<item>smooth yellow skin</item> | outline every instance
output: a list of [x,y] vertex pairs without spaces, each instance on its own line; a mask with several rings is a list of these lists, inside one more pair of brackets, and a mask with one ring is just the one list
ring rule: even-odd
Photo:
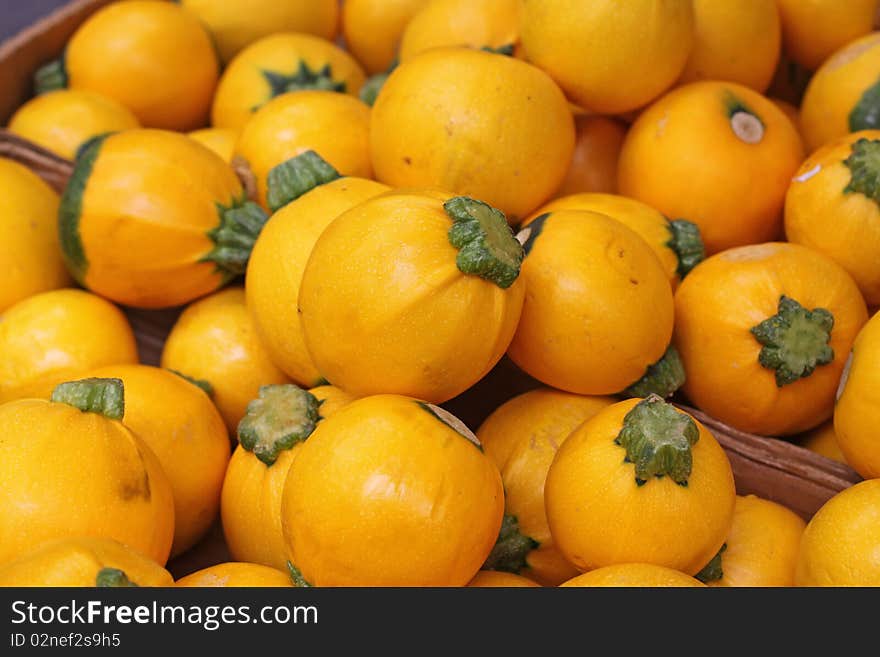
[[799,132],[800,135],[800,112],[799,108],[790,102],[776,97],[769,97],[768,99],[781,110],[782,110]]
[[426,5],[429,0],[347,0],[342,7],[342,29],[347,47],[368,73],[373,74],[382,72],[388,69],[397,55],[400,40],[407,25],[414,15]]
[[264,75],[266,71],[284,75],[292,75],[299,70],[301,63],[305,63],[311,71],[318,71],[329,65],[333,81],[345,83],[345,92],[356,97],[365,79],[364,72],[352,56],[329,41],[309,34],[281,33],[265,37],[253,43],[243,50],[231,61],[221,77],[212,106],[212,124],[216,127],[229,128],[240,130],[257,109],[273,98],[271,85]]
[[842,452],[838,443],[834,427],[833,419],[820,425],[814,429],[804,434],[801,446],[827,458],[846,464],[846,460]]
[[785,50],[789,57],[811,71],[815,70],[830,56],[839,49],[857,38],[868,34],[872,29],[877,9],[877,0],[847,0],[843,3],[838,0],[777,0],[780,16]]
[[206,233],[220,224],[217,204],[229,207],[244,194],[241,184],[232,168],[215,153],[185,135],[159,130],[131,130],[109,136],[101,146],[83,193],[79,229],[87,263],[83,282],[91,290],[121,304],[145,308],[169,307],[187,303],[218,288],[225,280],[213,262],[201,261],[215,246]]
[[14,304],[34,294],[66,286],[70,283],[70,278],[63,262],[58,244],[57,225],[58,195],[33,172],[16,162],[0,157],[0,186],[3,190],[0,200],[0,259],[3,263],[3,276],[0,285],[0,313],[4,312]]
[[801,127],[807,149],[812,151],[850,133],[849,116],[865,92],[875,84],[880,74],[880,33],[875,32],[849,43],[827,59],[811,78],[801,105]]
[[[765,435],[789,435],[812,428],[831,417],[836,389],[855,336],[867,319],[865,304],[854,282],[846,272],[830,259],[803,246],[786,243],[769,243],[732,249],[707,259],[691,272],[679,287],[675,297],[676,328],[675,343],[686,369],[685,392],[695,405],[719,420],[744,431]],[[780,297],[784,294],[808,309],[823,308],[833,313],[834,321],[829,344],[834,352],[834,359],[830,364],[818,366],[811,374],[781,388],[776,385],[775,371],[760,365],[759,358],[762,346],[750,332],[751,328],[777,314]]]
[[301,449],[288,474],[282,501],[282,525],[291,560],[309,583],[316,586],[462,586],[470,581],[484,562],[497,538],[503,516],[504,494],[498,469],[469,438],[452,428],[416,400],[395,395],[379,395],[354,401],[320,424]]
[[670,342],[673,328],[672,290],[666,273],[650,246],[627,226],[607,216],[592,212],[564,210],[550,214],[524,261],[521,275],[527,290],[521,318],[508,352],[512,360],[530,375],[550,386],[579,394],[615,394],[639,380],[650,366],[662,357]]
[[525,58],[549,73],[575,104],[597,113],[616,114],[637,109],[656,98],[672,85],[681,75],[693,44],[694,15],[691,0],[629,0],[625,3],[609,0],[559,0],[553,3],[542,0],[522,0],[522,44]]
[[481,588],[488,587],[492,588],[497,587],[510,588],[517,587],[540,587],[541,585],[531,580],[521,576],[506,572],[481,570],[474,577],[467,585],[467,587],[477,587]]
[[834,432],[839,447],[847,463],[866,479],[880,477],[880,446],[877,439],[877,422],[880,418],[880,335],[880,312],[865,325],[857,337],[853,348],[851,365],[841,384],[840,393],[834,411]]
[[861,139],[880,140],[880,130],[870,130],[849,134],[826,145],[808,157],[792,180],[785,201],[785,229],[788,240],[806,246],[831,258],[847,271],[857,283],[868,306],[880,305],[880,264],[876,256],[880,247],[880,203],[863,194],[844,191],[852,179],[852,172],[845,162],[852,152],[852,144]]
[[711,587],[790,587],[794,585],[794,576],[799,546],[806,524],[800,517],[784,506],[752,495],[737,497],[732,525],[721,560],[723,578],[706,583]]
[[724,80],[738,83],[763,93],[772,81],[779,60],[781,47],[781,29],[777,0],[694,0],[694,45],[686,64],[680,81],[685,83],[700,80]]
[[523,224],[523,228],[537,217],[547,212],[556,212],[565,210],[586,211],[605,215],[621,223],[639,235],[651,248],[660,261],[673,289],[680,283],[678,272],[679,260],[677,254],[668,244],[672,236],[667,218],[661,213],[648,205],[636,200],[612,194],[596,193],[579,193],[555,199],[539,209]]
[[593,115],[580,115],[575,117],[576,131],[576,143],[570,166],[562,183],[556,192],[557,198],[579,193],[615,193],[617,189],[617,172],[619,156],[627,129],[621,121],[606,117]]
[[327,91],[299,91],[280,95],[262,106],[244,126],[236,146],[235,154],[246,160],[256,177],[260,203],[266,206],[267,178],[269,171],[277,165],[308,150],[314,150],[342,175],[366,178],[373,178],[369,152],[369,128],[370,108],[358,99],[346,94]]
[[195,379],[208,381],[214,389],[213,400],[221,414],[230,433],[234,434],[249,401],[257,397],[261,385],[289,383],[288,378],[272,362],[255,329],[246,309],[244,291],[239,287],[232,287],[213,294],[192,304],[181,314],[165,341],[161,359],[161,367],[175,370]]
[[483,47],[498,48],[504,46],[516,45],[519,41],[520,25],[520,0],[431,0],[411,19],[404,30],[400,45],[399,57],[401,62],[406,62],[416,55],[431,49],[441,47],[467,46],[478,49]]
[[560,585],[564,587],[635,587],[639,588],[656,587],[705,587],[700,581],[679,571],[664,567],[646,563],[627,563],[603,567],[580,575]]
[[478,276],[462,274],[456,263],[458,252],[449,242],[448,233],[453,222],[442,207],[449,194],[412,191],[390,192],[367,201],[338,216],[320,236],[305,267],[299,294],[300,315],[306,346],[318,371],[330,382],[358,396],[391,391],[440,404],[466,390],[484,376],[501,359],[515,331],[525,291],[521,275],[507,290]]
[[88,372],[89,377],[122,379],[125,390],[125,425],[150,447],[158,459],[171,485],[175,510],[175,531],[171,555],[176,556],[194,545],[209,529],[220,509],[220,493],[230,455],[229,438],[221,416],[209,398],[201,389],[172,372],[144,365],[115,365]]
[[[772,240],[780,233],[784,198],[791,179],[804,157],[800,135],[785,114],[770,101],[747,87],[732,83],[707,81],[689,84],[672,91],[643,112],[629,130],[620,155],[618,174],[619,194],[643,201],[669,217],[686,219],[698,224],[708,255],[735,246]],[[755,144],[746,141],[736,134],[730,115],[731,102],[738,100],[763,122],[763,133]]]
[[114,99],[129,109],[144,127],[188,131],[204,126],[207,122],[210,105],[219,74],[219,66],[211,38],[197,17],[174,3],[137,0],[121,3],[114,3],[95,12],[72,36],[65,51],[65,64],[70,89],[92,91]]
[[[282,491],[290,468],[304,441],[280,453],[278,459],[269,467],[249,451],[237,446],[227,469],[223,484],[221,508],[223,531],[229,551],[235,560],[263,564],[286,572],[288,555],[281,524]],[[321,418],[326,419],[356,398],[333,386],[325,385],[309,390],[321,403],[319,411]]]
[[321,233],[340,214],[371,198],[389,190],[386,185],[362,178],[344,177],[312,189],[276,212],[264,227],[254,247],[248,265],[246,280],[247,307],[258,333],[272,361],[293,380],[303,385],[315,385],[322,377],[313,363],[307,349],[298,310],[300,286],[306,263]]
[[240,51],[253,42],[277,32],[297,32],[311,34],[330,40],[336,37],[339,11],[339,3],[335,0],[286,0],[282,2],[275,0],[181,0],[181,5],[196,15],[206,25],[212,36],[223,62],[228,62]]
[[226,162],[231,163],[234,153],[235,144],[238,138],[238,131],[226,128],[205,128],[188,133],[188,136],[214,152]]
[[47,397],[57,383],[75,378],[91,369],[106,365],[138,362],[138,353],[133,333],[124,314],[111,303],[95,295],[77,289],[63,289],[38,294],[18,303],[3,314],[0,323],[0,402],[29,396]]
[[691,575],[698,573],[715,555],[727,537],[731,526],[736,496],[732,471],[725,453],[709,431],[698,422],[699,440],[691,447],[693,467],[686,486],[679,485],[667,476],[652,479],[641,486],[637,486],[634,465],[624,461],[627,449],[614,443],[623,426],[624,417],[641,399],[631,399],[613,405],[601,411],[574,431],[561,446],[550,468],[545,485],[545,505],[550,528],[557,545],[571,563],[583,571],[617,564],[648,563],[675,569]]
[[423,53],[398,67],[387,80],[373,108],[370,129],[370,148],[377,179],[394,187],[435,187],[478,198],[503,211],[511,223],[525,216],[550,197],[562,182],[572,156],[575,140],[574,124],[570,109],[560,90],[542,70],[510,57],[464,48],[442,48]]
[[64,404],[38,399],[23,399],[0,405],[0,477],[4,483],[0,491],[0,504],[5,511],[0,516],[0,563],[12,560],[48,540],[84,536],[113,538],[163,565],[168,559],[174,533],[174,505],[170,484],[157,458],[147,444],[120,422]]
[[798,586],[854,586],[869,587],[880,586],[880,498],[880,479],[871,479],[857,484],[835,495],[816,513],[808,524],[801,540],[794,583]]
[[254,563],[226,562],[209,567],[190,574],[177,580],[174,586],[179,587],[292,587],[293,585],[288,574],[281,570]]
[[520,533],[538,542],[539,546],[530,552],[526,559],[528,567],[519,573],[546,586],[556,586],[576,575],[577,571],[555,546],[547,521],[544,502],[544,485],[547,473],[558,449],[572,431],[582,423],[616,401],[606,397],[588,397],[544,388],[522,394],[503,404],[484,421],[477,433],[486,454],[500,470],[505,490],[505,512],[517,517]]
[[65,538],[45,543],[0,567],[0,587],[95,587],[98,574],[104,567],[122,570],[131,582],[141,587],[168,587],[174,584],[171,574],[154,561],[112,539],[93,537]]
[[9,131],[27,139],[69,160],[74,160],[79,147],[93,137],[110,132],[114,132],[141,127],[131,110],[111,98],[90,91],[62,89],[34,97],[19,108],[9,122]]

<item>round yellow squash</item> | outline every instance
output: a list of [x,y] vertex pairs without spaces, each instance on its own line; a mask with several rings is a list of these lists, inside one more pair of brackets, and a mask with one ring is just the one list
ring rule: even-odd
[[131,364],[139,362],[134,334],[124,314],[111,303],[95,295],[76,289],[62,289],[42,293],[28,298],[9,308],[2,316],[0,323],[0,402],[27,397],[47,398],[58,383],[81,375],[94,368],[114,364]]
[[118,303],[137,307],[154,308],[181,305],[216,289],[244,271],[252,244],[267,218],[260,206],[247,200],[241,184],[231,166],[206,147],[181,134],[157,130],[131,130],[95,140],[82,152],[62,198],[59,214],[61,245],[69,269],[82,285]]
[[69,160],[74,160],[80,147],[95,136],[140,127],[138,120],[130,110],[113,99],[90,91],[61,89],[36,96],[20,107],[9,121],[9,131],[27,139]]
[[877,117],[880,98],[880,33],[872,33],[848,44],[829,57],[810,79],[801,104],[801,127],[808,150],[812,151],[851,132],[880,128]]
[[348,93],[357,96],[365,77],[360,65],[346,52],[329,41],[309,34],[277,33],[263,38],[246,47],[229,63],[220,80],[212,107],[212,124],[216,127],[240,130],[256,110],[274,98],[284,93],[303,90],[324,90]]
[[[676,359],[674,354],[665,357],[673,331],[673,310],[672,291],[666,273],[649,245],[627,226],[607,216],[593,212],[562,210],[544,214],[525,224],[520,234],[526,253],[522,268],[522,276],[527,292],[519,324],[508,352],[512,360],[530,375],[550,386],[579,394],[615,394],[637,384],[644,384],[666,396],[681,385],[678,368],[670,367]],[[650,367],[661,376],[646,376]]]
[[531,580],[521,576],[506,572],[480,570],[467,585],[468,587],[489,588],[504,587],[502,588],[539,587],[539,584]]
[[565,177],[555,194],[559,197],[580,193],[617,193],[617,172],[619,156],[626,133],[627,127],[621,121],[607,117],[583,114],[575,116],[576,140],[572,159]]
[[331,41],[336,37],[340,3],[334,0],[181,0],[181,5],[197,16],[208,28],[223,62],[229,62],[238,52],[259,39],[278,32],[297,32],[311,34]]
[[183,131],[192,130],[206,125],[219,71],[217,57],[210,36],[196,16],[174,3],[143,0],[133,0],[112,4],[96,11],[78,28],[67,44],[63,58],[41,68],[36,75],[37,91],[61,88],[90,91],[112,98],[130,110],[144,127]]
[[219,512],[221,488],[230,456],[229,438],[221,416],[205,392],[182,377],[169,371],[144,365],[114,365],[91,371],[88,376],[99,378],[118,378],[123,382],[125,393],[125,409],[124,424],[149,446],[158,459],[171,485],[175,510],[175,529],[171,557],[179,555],[194,545],[208,530]]
[[307,261],[321,233],[337,216],[363,202],[389,190],[387,186],[364,178],[340,177],[337,172],[313,152],[307,152],[287,162],[292,181],[308,180],[310,184],[297,186],[295,192],[277,193],[281,200],[296,197],[272,215],[255,244],[248,266],[246,281],[247,308],[264,346],[273,361],[293,380],[303,385],[316,385],[322,379],[307,350],[298,308],[300,286]]
[[846,460],[840,448],[836,435],[833,418],[832,419],[805,433],[801,437],[802,439],[801,446],[829,459],[845,464]]
[[734,248],[711,257],[697,267],[681,284],[675,294],[675,343],[686,370],[685,392],[695,405],[716,418],[739,429],[765,435],[789,435],[812,428],[831,417],[838,382],[855,337],[868,318],[865,304],[854,281],[841,267],[828,258],[803,246],[786,243],[770,243]]
[[306,265],[299,293],[299,309],[306,346],[317,369],[330,383],[359,396],[389,392],[408,395],[436,403],[444,402],[474,385],[501,359],[516,329],[525,290],[518,276],[523,252],[501,213],[482,201],[440,193],[411,191],[391,192],[366,201],[339,216],[321,234]]
[[257,563],[284,570],[288,559],[281,523],[282,494],[288,472],[299,450],[320,421],[328,417],[355,399],[333,386],[322,386],[307,392],[291,384],[265,386],[260,389],[259,396],[248,405],[248,409],[238,428],[239,443],[228,466],[223,485],[221,511],[224,534],[230,553],[236,560]]
[[140,552],[162,565],[168,560],[174,533],[174,503],[170,484],[156,456],[148,446],[121,422],[124,412],[124,385],[117,379],[86,379],[58,384],[50,400],[24,399],[0,405],[0,478],[5,483],[0,489],[0,534],[4,537],[0,547],[0,563],[12,560],[48,540],[70,537],[89,536],[112,538]]
[[484,567],[523,575],[546,586],[555,586],[577,575],[577,569],[569,563],[555,545],[547,522],[544,500],[544,485],[547,473],[558,449],[573,430],[604,408],[615,402],[608,397],[589,397],[543,388],[514,397],[494,411],[480,426],[477,435],[487,455],[499,469],[505,489],[505,519],[500,538]]
[[628,563],[602,567],[580,575],[562,584],[563,587],[635,587],[639,588],[656,587],[704,587],[702,583],[696,579],[679,571],[664,567],[646,563]]
[[5,158],[0,158],[0,186],[4,190],[0,197],[0,259],[3,263],[3,276],[0,285],[0,313],[4,312],[14,304],[34,294],[62,287],[71,281],[61,256],[57,232],[57,212],[59,201],[57,194],[41,179],[24,166]]
[[545,486],[545,504],[551,533],[559,549],[581,571],[618,564],[649,563],[696,575],[717,553],[728,536],[732,521],[736,496],[732,471],[726,455],[711,433],[692,417],[653,395],[644,399],[632,399],[609,406],[576,429],[560,447],[549,470]]
[[194,302],[180,316],[172,328],[164,344],[161,359],[162,367],[177,372],[202,384],[218,408],[230,433],[234,434],[249,401],[257,396],[260,385],[288,383],[288,379],[283,372],[274,365],[258,335],[245,306],[245,294],[241,287],[231,287]]
[[544,71],[508,56],[463,48],[441,48],[426,52],[401,65],[390,75],[373,107],[370,126],[370,150],[377,179],[394,187],[434,187],[480,199],[503,211],[512,223],[526,216],[551,196],[563,180],[573,152],[575,136],[573,117],[562,93]]
[[457,418],[437,407],[410,398],[393,395],[379,395],[354,401],[321,423],[300,450],[288,474],[282,497],[282,526],[293,569],[303,581],[316,586],[463,586],[473,578],[489,553],[500,531],[505,497],[496,465],[481,452],[478,441]]
[[112,539],[93,537],[65,538],[45,543],[0,567],[0,587],[168,587],[174,584],[171,574],[157,563],[134,550]]
[[188,133],[188,136],[214,152],[226,162],[231,163],[233,158],[235,145],[238,138],[238,132],[232,129],[220,128],[205,128]]
[[289,587],[293,586],[290,576],[283,571],[258,564],[238,562],[227,562],[208,567],[185,576],[177,580],[174,585],[180,587]]
[[650,102],[671,86],[681,75],[694,41],[693,31],[694,19],[691,0],[628,0],[624,3],[608,0],[556,0],[552,3],[541,0],[522,0],[522,45],[525,58],[549,73],[575,104],[597,113],[618,114],[637,109]]
[[374,74],[383,72],[390,68],[397,57],[400,40],[407,25],[414,15],[427,4],[428,0],[346,0],[342,7],[342,29],[347,47],[368,73]]

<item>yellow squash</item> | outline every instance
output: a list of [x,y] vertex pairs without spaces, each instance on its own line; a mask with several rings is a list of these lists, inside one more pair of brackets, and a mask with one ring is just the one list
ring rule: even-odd
[[581,571],[619,564],[648,563],[696,575],[718,552],[730,531],[736,497],[732,471],[725,453],[709,431],[690,416],[655,396],[624,401],[606,408],[580,426],[562,444],[550,468],[545,485],[545,501],[550,530],[559,549]]
[[282,498],[282,525],[295,579],[317,586],[463,586],[473,578],[493,547],[501,525],[504,503],[503,483],[496,467],[482,452],[476,439],[458,419],[437,407],[410,398],[393,395],[379,395],[354,401],[321,423],[300,450],[288,474]]
[[305,267],[299,294],[299,309],[306,346],[318,371],[331,383],[358,396],[392,391],[440,404],[472,386],[500,360],[514,333],[523,303],[524,288],[518,277],[523,251],[500,212],[479,200],[412,190],[388,193],[366,201],[339,216],[320,236]]
[[228,466],[223,485],[221,509],[224,534],[230,553],[236,560],[258,563],[285,571],[288,558],[281,525],[281,501],[287,474],[299,450],[320,421],[327,418],[355,399],[333,386],[322,386],[307,392],[291,384],[263,386],[257,398],[248,405],[248,410],[238,427],[239,443]]
[[227,562],[214,565],[192,573],[177,580],[174,585],[180,587],[289,587],[293,586],[289,575],[280,570],[257,564],[237,562]]
[[811,78],[801,105],[801,127],[808,150],[812,151],[851,132],[880,128],[877,116],[880,103],[880,34],[875,32],[847,44],[827,59]]
[[242,49],[259,39],[277,32],[298,32],[312,34],[331,41],[336,37],[340,3],[335,0],[180,0],[183,7],[192,12],[206,25],[212,36],[223,62],[228,62]]
[[27,168],[12,160],[0,157],[0,187],[4,191],[0,195],[0,260],[3,264],[3,275],[0,281],[0,313],[4,312],[14,304],[32,295],[64,286],[71,281],[62,259],[57,234],[57,210],[59,202],[57,194],[41,179]]
[[576,141],[571,163],[561,185],[556,191],[556,197],[589,192],[614,194],[617,190],[617,172],[619,156],[626,133],[626,126],[620,121],[607,117],[592,115],[576,115],[575,119],[576,131]]
[[188,133],[188,136],[214,152],[226,162],[231,163],[233,158],[235,145],[238,138],[238,132],[234,130],[225,128],[205,128]]
[[329,41],[308,34],[280,33],[259,39],[243,50],[229,63],[220,80],[212,105],[212,124],[216,127],[240,130],[256,110],[272,99],[284,93],[303,90],[323,90],[347,93],[357,96],[365,77],[360,65],[347,53]]
[[829,459],[845,464],[846,460],[840,448],[836,435],[833,418],[801,436],[802,439],[801,446]]
[[162,351],[161,366],[202,383],[219,410],[230,433],[234,434],[249,401],[254,398],[262,385],[288,383],[288,378],[272,362],[256,331],[245,306],[245,292],[239,287],[232,287],[199,300],[189,306],[180,316],[167,337]]
[[248,266],[246,281],[247,308],[262,342],[274,363],[295,381],[303,385],[316,385],[322,378],[307,351],[298,309],[300,284],[307,261],[321,233],[340,214],[369,199],[389,190],[387,186],[364,178],[342,177],[311,150],[289,161],[282,167],[290,173],[287,180],[296,184],[282,186],[280,190],[270,183],[270,197],[280,203],[293,198],[272,215],[255,244]]
[[865,478],[880,478],[880,443],[877,439],[877,429],[880,418],[880,353],[880,312],[866,324],[857,337],[852,351],[851,360],[842,377],[834,413],[834,435],[846,462]]
[[125,390],[125,414],[123,422],[154,452],[168,478],[174,499],[175,527],[171,557],[181,554],[194,545],[208,530],[219,512],[221,489],[230,454],[229,439],[223,420],[205,392],[182,377],[169,371],[143,365],[113,365],[89,372],[90,377],[121,379]]
[[679,571],[664,567],[646,563],[627,563],[607,566],[582,574],[562,584],[565,587],[633,587],[638,588],[655,587],[700,587],[704,586],[700,581]]
[[538,583],[521,576],[506,572],[480,570],[467,585],[468,587],[489,588],[503,587],[505,588],[522,587],[540,587]]
[[575,576],[577,572],[556,547],[548,527],[544,505],[544,482],[554,456],[569,434],[583,422],[614,402],[610,397],[586,397],[544,388],[514,397],[492,413],[479,428],[477,435],[486,453],[499,469],[505,489],[505,519],[500,538],[484,568],[521,574],[548,586],[555,586]]
[[685,83],[700,80],[723,80],[738,83],[763,93],[771,83],[779,61],[781,45],[781,29],[777,0],[694,0],[694,46],[687,61],[681,79]]
[[544,214],[526,223],[518,238],[523,239],[526,255],[522,268],[526,297],[520,321],[508,352],[512,360],[527,373],[550,386],[580,394],[616,394],[629,387],[670,395],[681,383],[676,354],[666,355],[673,329],[673,294],[665,271],[649,245],[621,222],[594,212],[564,210]]
[[92,138],[103,134],[141,127],[138,120],[130,110],[113,99],[90,91],[61,89],[36,96],[20,107],[9,121],[9,131],[27,139],[69,160],[74,160],[80,147]]
[[402,64],[390,75],[373,107],[370,128],[370,150],[377,179],[394,187],[434,187],[478,198],[503,211],[512,223],[528,214],[550,197],[564,179],[573,151],[575,139],[573,117],[562,93],[549,77],[539,69],[511,57],[464,48],[442,48],[429,51]]
[[234,152],[247,163],[256,178],[260,202],[266,207],[270,207],[267,198],[269,179],[275,167],[304,152],[313,150],[343,175],[370,178],[372,174],[369,152],[369,130],[370,108],[361,101],[349,95],[319,89],[285,93],[268,102],[255,112],[244,126]]
[[42,544],[0,567],[0,587],[169,587],[174,583],[171,575],[156,562],[112,539],[93,537],[59,539]]
[[346,0],[342,7],[342,29],[347,47],[369,74],[385,72],[397,58],[399,43],[404,30],[411,19],[429,0]]
[[619,160],[618,183],[620,193],[644,202],[671,218],[689,220],[699,226],[707,252],[711,254],[730,247],[772,240],[781,232],[783,203],[788,186],[803,157],[803,150],[799,134],[785,114],[770,101],[749,88],[733,83],[708,81],[689,84],[672,91],[641,113],[628,132]]
[[854,278],[869,306],[880,305],[880,262],[876,256],[880,251],[880,190],[873,182],[880,173],[880,130],[856,132],[831,142],[807,158],[791,182],[785,202],[785,229],[788,240],[811,248],[832,258]]
[[47,398],[57,383],[82,375],[93,368],[114,364],[132,364],[138,362],[138,352],[133,332],[124,314],[116,306],[101,298],[81,290],[63,289],[35,295],[9,308],[2,316],[0,323],[0,402],[27,397]]
[[800,541],[805,528],[805,522],[789,509],[773,502],[751,495],[737,497],[732,526],[723,549],[696,578],[714,587],[789,587],[794,585],[794,575]]
[[585,109],[606,114],[618,114],[637,109],[653,100],[671,86],[681,75],[694,41],[693,30],[694,19],[691,0],[628,0],[624,3],[608,0],[554,0],[522,0],[522,44],[525,58],[549,73],[558,83],[573,102]]
[[795,574],[796,586],[873,587],[880,586],[880,559],[877,554],[880,543],[880,479],[871,479],[857,484],[838,493],[822,506],[809,522],[801,540]]
[[207,122],[211,100],[218,78],[218,61],[211,38],[197,17],[174,3],[151,0],[132,0],[111,4],[95,12],[77,30],[67,44],[63,57],[41,68],[36,75],[37,90],[43,92],[64,87],[98,93],[113,99],[129,109],[144,127],[186,131],[204,126]]
[[0,516],[0,563],[15,559],[48,540],[86,536],[112,538],[138,551],[162,565],[168,559],[174,533],[174,505],[170,484],[156,456],[148,446],[121,422],[124,412],[124,394],[122,382],[117,379],[86,379],[61,384],[54,390],[51,401],[40,399],[23,399],[0,405],[0,481],[0,506],[5,510]]
[[81,154],[62,198],[59,214],[61,245],[69,269],[80,283],[106,298],[131,306],[153,308],[181,305],[212,291],[244,271],[252,244],[267,217],[258,205],[247,200],[241,184],[231,166],[206,147],[181,134],[157,130],[130,130],[93,141]]
[[739,429],[765,435],[788,435],[809,429],[831,417],[837,385],[856,335],[867,319],[865,304],[852,277],[829,258],[800,245],[783,243],[770,243],[731,249],[711,257],[697,267],[682,283],[675,295],[676,330],[675,343],[687,372],[684,390],[693,403],[712,416]]

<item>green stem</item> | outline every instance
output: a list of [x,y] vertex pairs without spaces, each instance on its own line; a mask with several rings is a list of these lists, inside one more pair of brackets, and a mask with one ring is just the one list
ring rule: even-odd
[[301,572],[292,562],[288,560],[287,565],[291,580],[296,587],[311,587],[314,586],[304,578]]
[[201,258],[201,262],[213,262],[223,275],[224,283],[244,273],[254,244],[268,218],[266,212],[256,203],[249,201],[244,195],[230,206],[217,205],[219,224],[207,234],[214,244],[214,248]]
[[527,558],[529,553],[539,547],[540,542],[520,533],[517,516],[505,514],[497,541],[482,567],[483,570],[491,570],[508,572],[516,574],[528,567]]
[[853,107],[848,117],[849,127],[850,132],[857,132],[862,130],[877,129],[880,127],[880,79],[864,91],[859,100]]
[[267,177],[267,202],[270,209],[274,212],[311,190],[341,177],[334,167],[327,162],[313,150],[308,150],[279,164],[270,170]]
[[459,270],[466,274],[475,275],[494,283],[503,290],[510,287],[518,277],[524,254],[523,247],[515,237],[502,212],[481,201],[467,197],[459,196],[444,202],[444,209],[453,222],[448,234],[449,242],[459,250],[456,262]]
[[626,449],[626,462],[634,463],[636,484],[640,486],[648,482],[650,478],[668,476],[679,485],[686,486],[692,470],[692,446],[699,440],[699,431],[695,422],[690,416],[677,410],[658,396],[653,394],[638,403],[625,415],[622,429],[614,442]]
[[721,580],[723,578],[722,557],[722,553],[728,548],[726,543],[721,546],[718,552],[700,572],[695,575],[695,578],[704,583]]
[[136,583],[132,582],[127,576],[125,572],[119,569],[105,567],[98,572],[96,578],[96,587],[102,588],[107,587],[121,588],[130,587],[139,587]]
[[829,343],[834,321],[832,313],[822,308],[816,308],[809,312],[796,301],[784,295],[779,300],[777,313],[749,330],[762,346],[759,356],[759,362],[762,366],[775,372],[776,385],[780,388],[812,374],[817,366],[826,365],[834,360],[834,352]]
[[684,384],[686,376],[683,364],[677,351],[671,344],[659,361],[648,367],[646,374],[638,381],[627,388],[623,394],[629,397],[646,397],[652,393],[664,398],[668,398],[673,394]]
[[359,92],[359,96],[362,101],[369,106],[373,106],[380,92],[391,73],[398,67],[399,62],[396,57],[387,69],[383,72],[372,75],[366,81]]
[[705,258],[705,249],[699,228],[695,223],[682,219],[668,220],[668,227],[671,235],[670,240],[665,244],[674,251],[678,260],[677,274],[682,279],[698,264]]
[[483,46],[481,50],[489,53],[502,55],[507,56],[513,56],[515,47],[514,43],[510,43],[494,48],[490,46]]
[[293,384],[263,385],[259,391],[259,397],[248,404],[245,415],[238,425],[238,439],[244,449],[253,452],[256,457],[268,466],[274,464],[280,453],[307,439],[311,435],[320,419],[319,410],[320,403],[315,396]]
[[842,163],[850,169],[851,176],[850,181],[843,190],[845,194],[860,193],[880,205],[880,140],[869,140],[865,138],[860,138],[851,145],[851,153]]
[[123,380],[116,378],[88,378],[80,380],[62,383],[55,387],[51,395],[51,402],[68,404],[84,412],[97,413],[114,420],[121,420],[124,415],[124,389]]
[[727,115],[730,121],[731,128],[735,135],[742,141],[749,144],[757,144],[761,142],[766,128],[761,118],[736,95],[728,91],[724,101]]
[[[347,86],[344,80],[335,80],[332,73],[332,66],[328,63],[321,68],[313,69],[303,60],[299,60],[297,69],[294,73],[288,74],[270,70],[263,70],[262,73],[270,88],[270,93],[268,100],[285,93],[303,90],[323,90],[345,93]],[[259,105],[252,109],[258,109]]]
[[67,87],[69,82],[65,62],[65,58],[62,54],[62,57],[51,61],[38,68],[34,75],[34,85],[35,93],[39,95],[53,91],[63,89]]
[[170,372],[182,378],[193,385],[199,388],[209,396],[207,397],[213,398],[214,394],[214,389],[212,385],[209,381],[191,377],[177,370],[168,368]]

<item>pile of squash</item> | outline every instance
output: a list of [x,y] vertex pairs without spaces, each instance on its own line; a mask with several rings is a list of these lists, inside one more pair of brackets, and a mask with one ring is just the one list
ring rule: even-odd
[[[35,72],[35,95],[10,119],[7,130],[74,163],[61,196],[21,163],[0,158],[0,585],[171,586],[168,561],[193,549],[219,519],[231,559],[178,579],[178,586],[880,586],[880,313],[880,227],[880,32],[873,32],[878,0],[629,0],[625,3],[573,0],[180,0],[131,0],[100,8],[76,30],[61,56]],[[865,480],[831,498],[808,522],[776,502],[737,493],[730,461],[711,432],[677,403],[684,402],[741,431],[795,440],[852,466]],[[469,427],[443,406],[472,394],[504,357],[538,386],[501,404],[479,427]],[[156,366],[142,364],[124,308],[181,310]]]

